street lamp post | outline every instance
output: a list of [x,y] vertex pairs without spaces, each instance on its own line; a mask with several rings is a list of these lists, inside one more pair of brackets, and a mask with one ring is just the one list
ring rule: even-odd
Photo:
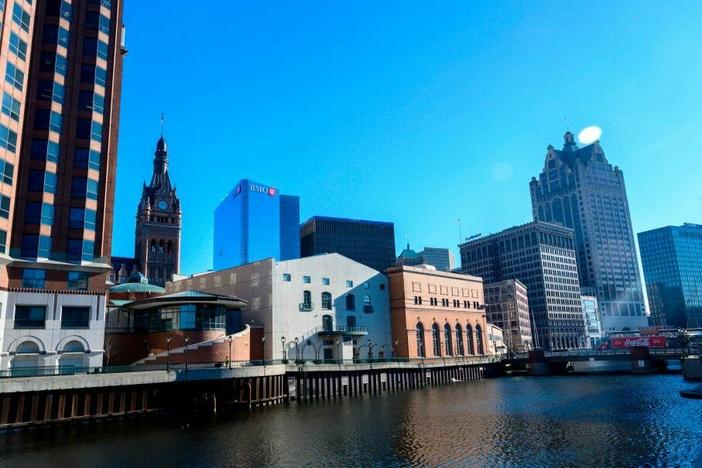
[[286,355],[285,344],[286,340],[285,336],[282,336],[281,339],[282,358],[283,361],[285,361],[287,356]]
[[184,342],[185,340],[185,367],[186,373],[188,370],[188,344],[190,340],[189,337],[185,337]]
[[299,361],[300,357],[299,352],[299,339],[296,337],[295,336],[294,342],[296,350],[296,361]]
[[228,367],[231,368],[232,354],[232,343],[233,339],[231,335],[228,336],[229,350],[229,354]]
[[169,336],[166,341],[167,341],[167,372],[171,371],[170,370],[170,349],[171,339],[173,339]]

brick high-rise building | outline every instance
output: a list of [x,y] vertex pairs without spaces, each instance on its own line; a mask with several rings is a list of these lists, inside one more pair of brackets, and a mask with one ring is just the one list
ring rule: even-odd
[[0,115],[0,264],[0,368],[65,365],[84,366],[101,364],[103,351],[106,275],[110,270],[109,259],[111,244],[122,68],[122,57],[126,52],[122,40],[122,0],[5,0],[0,2],[0,86],[2,94],[2,111]]
[[470,240],[460,245],[462,272],[482,277],[487,284],[516,278],[527,287],[528,302],[532,320],[533,346],[549,349],[583,348],[587,346],[585,324],[582,309],[573,231],[563,226],[542,222],[534,222],[510,228],[498,233]]
[[561,224],[574,230],[580,283],[584,293],[596,296],[600,307],[603,331],[636,330],[646,327],[647,323],[633,231],[623,174],[620,168],[610,165],[598,141],[578,148],[571,132],[566,132],[562,151],[548,146],[544,167],[538,179],[532,178],[530,188],[534,220]]

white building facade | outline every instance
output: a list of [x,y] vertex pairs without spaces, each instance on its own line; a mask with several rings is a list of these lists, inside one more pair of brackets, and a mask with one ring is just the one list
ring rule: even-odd
[[589,343],[590,347],[597,347],[602,342],[603,336],[601,324],[600,312],[597,299],[595,296],[591,296],[581,295],[583,312],[586,325],[586,336]]
[[101,366],[103,362],[105,304],[105,294],[76,294],[39,292],[1,291],[0,296],[0,371],[11,371],[14,376],[31,375],[38,372],[55,373],[85,372],[87,368]]
[[335,253],[284,261],[264,260],[214,272],[210,272],[167,284],[166,288],[169,293],[190,289],[236,296],[249,302],[242,312],[242,321],[246,322],[264,326],[264,359],[280,359],[333,360],[357,358],[361,359],[391,357],[394,351],[391,333],[387,277],[378,271]]

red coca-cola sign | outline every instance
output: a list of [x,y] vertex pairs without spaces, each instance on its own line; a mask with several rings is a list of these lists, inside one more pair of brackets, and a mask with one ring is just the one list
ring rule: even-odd
[[666,348],[666,336],[641,336],[639,337],[612,337],[610,340],[611,348],[620,349],[636,347],[659,348]]

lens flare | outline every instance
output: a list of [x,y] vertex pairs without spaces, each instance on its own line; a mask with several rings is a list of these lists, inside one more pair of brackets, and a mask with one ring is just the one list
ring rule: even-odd
[[585,145],[593,143],[601,138],[602,130],[599,126],[590,126],[581,130],[578,135],[578,139],[580,143]]

